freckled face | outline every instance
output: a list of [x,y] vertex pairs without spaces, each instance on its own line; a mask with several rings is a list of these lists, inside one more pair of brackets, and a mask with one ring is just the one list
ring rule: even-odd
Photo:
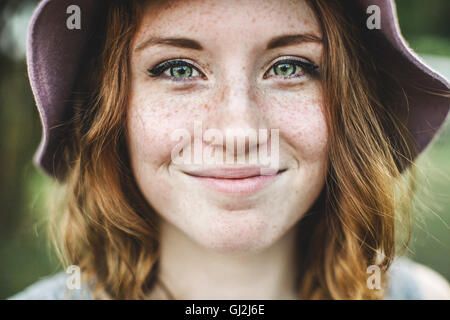
[[[146,199],[165,221],[205,247],[223,252],[238,252],[262,249],[272,244],[286,233],[313,204],[323,187],[326,174],[328,134],[323,110],[320,77],[322,47],[320,26],[313,12],[303,0],[239,1],[190,0],[186,1],[154,1],[146,6],[142,22],[133,42],[131,92],[128,114],[128,143],[132,167],[137,183]],[[209,129],[238,136],[237,129],[279,129],[279,168],[285,170],[263,188],[255,192],[242,194],[225,193],[210,187],[187,173],[200,167],[188,164],[177,164],[172,161],[172,152],[180,142],[170,139],[173,132],[182,128],[194,138],[194,125],[195,121],[201,121],[203,133]],[[184,38],[190,41],[160,40],[168,38]],[[259,148],[255,147],[244,150],[249,153]]]

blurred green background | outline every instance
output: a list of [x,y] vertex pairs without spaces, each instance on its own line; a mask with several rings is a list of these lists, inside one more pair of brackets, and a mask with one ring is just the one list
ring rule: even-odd
[[[26,0],[1,0],[0,5],[0,100],[2,105],[0,109],[0,167],[3,168],[0,172],[0,299],[6,298],[19,291],[42,277],[59,271],[60,267],[53,251],[48,248],[44,230],[46,216],[45,207],[45,198],[52,181],[32,165],[32,157],[41,139],[41,129],[40,122],[29,85],[24,57],[26,28],[32,11],[36,5],[36,1]],[[450,280],[450,123],[446,123],[438,139],[418,160],[418,165],[424,173],[419,182],[418,199],[422,199],[414,213],[416,223],[408,256],[436,270]],[[397,4],[400,23],[403,33],[412,48],[422,56],[427,63],[450,80],[450,2],[446,0],[398,0]]]

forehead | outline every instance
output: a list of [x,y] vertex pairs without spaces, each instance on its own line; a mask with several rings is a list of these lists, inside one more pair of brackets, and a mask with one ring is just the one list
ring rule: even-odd
[[321,37],[322,33],[317,19],[314,12],[309,6],[306,0],[179,0],[165,0],[161,1],[149,0],[145,5],[141,24],[138,31],[137,38],[145,37],[150,34],[154,35],[175,36],[191,36],[204,41],[235,41],[240,38],[256,40],[270,38],[276,35],[285,34],[306,33]]

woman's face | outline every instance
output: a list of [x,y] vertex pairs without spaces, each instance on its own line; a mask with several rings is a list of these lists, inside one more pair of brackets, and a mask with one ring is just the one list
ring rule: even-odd
[[[133,42],[131,57],[131,93],[128,114],[128,142],[132,168],[138,185],[146,199],[161,217],[201,245],[221,252],[234,252],[263,249],[282,237],[312,205],[322,190],[326,178],[328,133],[324,114],[320,83],[321,55],[323,50],[321,29],[313,12],[303,0],[244,1],[240,0],[192,0],[188,1],[151,1],[146,7],[141,24]],[[267,150],[273,172],[262,172],[262,160],[253,161]],[[255,140],[248,138],[253,134],[259,137]]]

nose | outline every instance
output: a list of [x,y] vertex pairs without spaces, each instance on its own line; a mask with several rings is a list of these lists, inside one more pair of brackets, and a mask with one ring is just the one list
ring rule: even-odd
[[[252,83],[248,76],[241,71],[240,76],[230,77],[228,80],[218,84],[214,94],[216,98],[210,114],[206,124],[208,129],[214,129],[219,131],[223,138],[222,144],[213,144],[209,147],[216,148],[222,148],[222,152],[228,159],[232,158],[235,162],[243,163],[246,157],[257,157],[259,148],[269,140],[270,134],[264,119],[262,109],[259,104],[256,88]],[[260,130],[265,131],[265,134],[260,135]]]

